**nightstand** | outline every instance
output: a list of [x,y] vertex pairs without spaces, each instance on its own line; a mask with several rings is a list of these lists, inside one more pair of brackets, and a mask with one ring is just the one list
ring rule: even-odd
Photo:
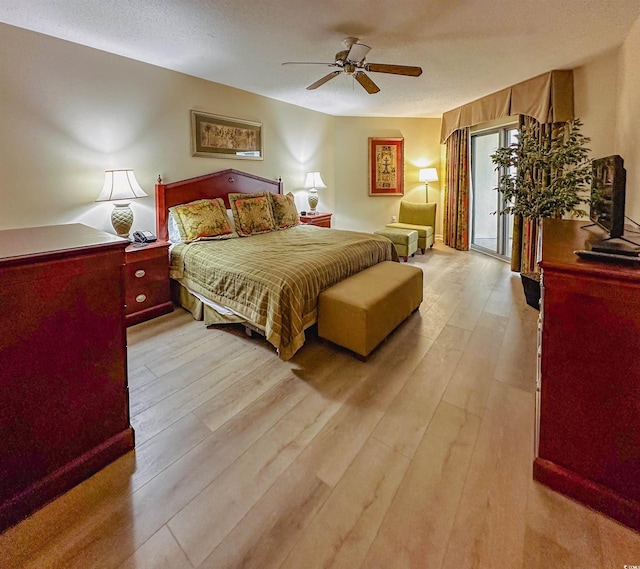
[[126,303],[126,325],[130,326],[170,312],[174,309],[170,298],[168,242],[158,240],[141,247],[130,245],[125,249],[126,261],[125,273]]
[[315,214],[300,215],[300,219],[303,224],[309,224],[324,227],[331,228],[331,221],[332,213],[325,213],[319,212]]

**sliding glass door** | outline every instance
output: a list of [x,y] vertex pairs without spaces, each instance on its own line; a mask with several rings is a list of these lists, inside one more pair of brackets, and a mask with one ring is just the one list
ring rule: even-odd
[[499,174],[490,158],[498,147],[506,146],[517,141],[517,129],[514,124],[506,127],[472,133],[471,140],[471,248],[486,253],[506,259],[510,259],[512,242],[513,220],[512,215],[498,215],[505,205],[501,194],[497,190]]

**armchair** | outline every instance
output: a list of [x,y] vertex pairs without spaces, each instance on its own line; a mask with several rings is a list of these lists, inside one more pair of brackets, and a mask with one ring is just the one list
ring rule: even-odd
[[399,213],[397,222],[386,224],[387,228],[398,228],[418,231],[418,248],[424,253],[427,247],[432,247],[434,243],[436,216],[436,208],[437,204],[435,202],[425,203],[414,203],[401,200]]

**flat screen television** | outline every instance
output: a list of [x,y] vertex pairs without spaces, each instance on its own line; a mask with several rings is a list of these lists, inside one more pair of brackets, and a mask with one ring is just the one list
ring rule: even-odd
[[624,235],[626,170],[624,169],[622,156],[617,155],[592,160],[592,180],[590,204],[590,217],[592,221],[600,226],[609,233],[610,238],[620,238]]

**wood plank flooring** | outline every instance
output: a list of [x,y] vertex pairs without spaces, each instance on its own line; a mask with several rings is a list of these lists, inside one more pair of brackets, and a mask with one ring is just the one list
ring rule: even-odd
[[536,331],[537,312],[525,304],[519,277],[505,263],[476,253],[454,251],[439,243],[431,250],[408,261],[424,270],[424,303],[364,362],[308,332],[306,346],[289,362],[281,362],[263,338],[247,338],[240,328],[207,329],[181,309],[128,330],[131,412],[136,434],[137,449],[0,536],[0,568],[65,569],[311,569],[315,568],[382,569],[510,569],[621,568],[640,564],[640,535],[532,481]]

